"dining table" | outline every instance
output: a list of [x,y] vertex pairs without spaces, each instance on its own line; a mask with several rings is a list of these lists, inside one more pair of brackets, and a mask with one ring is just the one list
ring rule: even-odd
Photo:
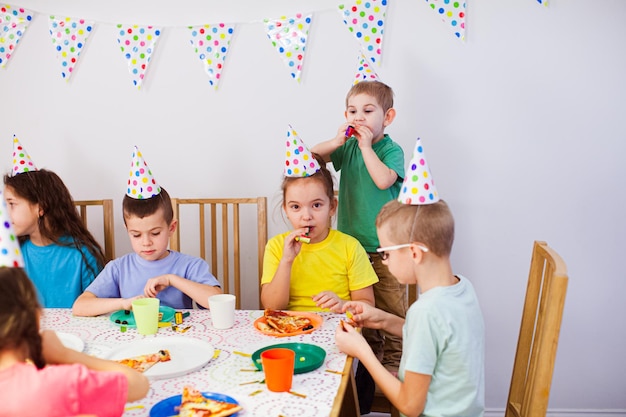
[[[354,382],[353,359],[337,349],[334,338],[335,330],[345,315],[323,312],[315,312],[323,320],[312,332],[283,337],[264,334],[255,325],[264,315],[264,310],[236,310],[234,325],[227,329],[218,329],[212,326],[210,310],[200,309],[178,310],[177,320],[184,316],[180,325],[173,320],[160,323],[156,335],[141,335],[134,326],[124,325],[119,312],[93,317],[80,317],[73,315],[71,309],[45,308],[41,328],[55,330],[65,345],[94,356],[111,359],[117,359],[137,353],[141,347],[148,350],[163,347],[169,349],[172,356],[171,363],[158,364],[146,372],[151,384],[147,396],[138,401],[127,403],[123,415],[127,417],[163,417],[163,406],[167,407],[181,395],[185,386],[192,387],[208,395],[225,396],[243,407],[238,416],[284,417],[359,416],[359,410]],[[322,358],[310,358],[305,355],[299,356],[296,349],[296,366],[301,372],[294,373],[291,390],[287,392],[271,392],[266,387],[261,363],[258,357],[260,351],[277,344],[309,348],[325,352]]]

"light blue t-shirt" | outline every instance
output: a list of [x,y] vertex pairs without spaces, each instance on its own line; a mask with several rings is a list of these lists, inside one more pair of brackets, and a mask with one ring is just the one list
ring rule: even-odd
[[[37,289],[40,303],[46,308],[71,308],[75,300],[89,285],[102,269],[87,248],[83,246],[80,251],[75,246],[65,246],[54,244],[43,246],[37,246],[28,239],[21,244],[21,248],[25,264],[25,270]],[[63,237],[62,242],[73,242],[71,237]],[[85,257],[81,255],[81,251]]]
[[431,382],[429,387],[423,416],[451,416],[480,417],[484,415],[484,350],[485,344],[484,323],[480,307],[472,283],[458,274],[459,281],[456,285],[434,288],[420,295],[418,299],[408,310],[403,330],[403,352],[398,375],[400,380],[404,380],[405,371],[431,375]]
[[[198,283],[221,287],[218,281],[211,273],[208,263],[202,259],[170,250],[169,255],[162,259],[154,261],[145,260],[135,253],[128,254],[109,262],[91,285],[85,289],[100,298],[129,298],[144,294],[144,288],[148,279],[167,274],[174,274]],[[161,300],[161,304],[177,309],[192,308],[192,299],[176,288],[169,286],[156,296]]]

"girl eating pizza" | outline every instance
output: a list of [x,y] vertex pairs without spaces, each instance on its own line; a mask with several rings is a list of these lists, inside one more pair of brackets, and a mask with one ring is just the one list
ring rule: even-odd
[[292,129],[287,144],[287,157],[282,188],[283,199],[282,207],[294,230],[274,236],[267,244],[263,260],[261,300],[265,308],[274,310],[319,311],[326,309],[339,314],[345,301],[358,300],[374,305],[373,285],[378,279],[364,249],[356,239],[331,228],[331,221],[337,207],[337,201],[334,195],[333,176],[321,160],[313,156]]

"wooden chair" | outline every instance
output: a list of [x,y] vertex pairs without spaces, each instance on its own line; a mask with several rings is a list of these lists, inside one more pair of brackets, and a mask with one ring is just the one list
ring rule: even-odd
[[[399,410],[394,406],[391,403],[383,393],[377,390],[374,395],[374,397],[371,406],[371,412],[384,413],[389,413],[391,417],[400,417]],[[410,285],[407,285],[407,297],[409,306],[414,303],[417,299],[417,286],[414,284]]]
[[529,276],[512,376],[505,417],[546,417],[552,378],[568,281],[566,265],[559,255],[544,242],[535,241],[532,256]]
[[[107,261],[115,259],[114,221],[113,212],[113,199],[104,199],[102,200],[75,200],[74,203],[77,208],[84,225],[89,229],[96,240],[103,242],[104,254]],[[93,222],[88,219],[88,211],[93,212],[98,209],[88,210],[88,207],[101,206],[102,228],[95,229]]]
[[[181,228],[188,235],[187,231],[191,231],[193,226],[197,227],[198,239],[185,239],[186,247],[190,247],[189,243],[196,242],[198,255],[207,261],[211,266],[213,275],[220,280],[224,293],[234,293],[236,297],[236,308],[241,309],[241,281],[242,257],[251,252],[246,248],[242,251],[242,243],[256,242],[256,252],[254,258],[258,274],[257,288],[260,288],[263,265],[263,256],[267,239],[267,197],[259,197],[255,198],[205,198],[189,199],[171,198],[175,217],[180,222],[170,241],[170,248],[177,251],[181,251]],[[253,208],[243,209],[247,205],[256,206],[255,215],[245,217],[246,222],[242,222],[240,214],[244,210],[249,214]],[[184,206],[188,209],[197,206],[197,220],[192,220]],[[250,227],[250,223],[256,223],[256,227]],[[235,288],[231,292],[231,282]],[[189,254],[189,249],[182,249]],[[241,237],[244,232],[247,237]],[[208,241],[207,232],[210,237]],[[211,248],[209,252],[207,246]]]

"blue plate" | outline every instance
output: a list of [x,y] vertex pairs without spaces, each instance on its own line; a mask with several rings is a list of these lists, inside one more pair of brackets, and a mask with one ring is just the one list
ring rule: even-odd
[[[132,311],[126,310],[120,310],[111,314],[110,319],[112,323],[118,326],[124,326],[130,328],[135,328],[136,326],[134,316]],[[160,306],[159,310],[163,315],[160,321],[165,322],[170,322],[174,319],[175,311],[173,308],[166,306]]]
[[[152,407],[149,414],[150,417],[163,417],[178,416],[179,413],[177,408],[181,405],[182,395],[175,395],[159,402]],[[239,403],[233,398],[226,395],[212,392],[202,392],[202,395],[207,398],[239,405]],[[238,416],[239,412],[232,414],[232,416]]]

